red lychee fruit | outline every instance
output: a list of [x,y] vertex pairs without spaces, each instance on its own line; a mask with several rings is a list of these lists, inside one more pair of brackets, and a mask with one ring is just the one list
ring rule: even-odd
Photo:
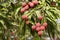
[[42,24],[44,25],[42,26],[47,27],[48,24],[46,22]]
[[26,21],[26,25],[30,24],[29,23],[29,21]]
[[22,3],[22,7],[25,7],[27,4],[26,3]]
[[40,29],[40,27],[37,27],[36,29],[37,33]]
[[35,1],[39,1],[37,0],[32,0]]
[[22,19],[25,20],[27,16],[26,15],[22,15]]
[[26,21],[28,21],[28,17],[26,15],[25,20]]
[[25,12],[25,8],[21,8],[20,12],[23,13]]
[[41,31],[39,31],[38,34],[40,36],[44,33]]
[[31,7],[34,7],[34,4],[31,2],[30,2],[27,4]]
[[33,2],[36,6],[39,2],[35,0],[36,1],[32,1],[32,4]]
[[36,23],[36,27],[40,27],[42,25],[39,23],[40,22]]
[[29,9],[29,6],[27,5],[23,8],[25,8],[25,10]]
[[42,20],[43,17],[42,16],[38,16],[38,20]]
[[35,30],[36,28],[36,26],[34,24],[32,27],[32,30]]
[[45,30],[45,28],[46,27],[42,26],[38,29],[41,30]]

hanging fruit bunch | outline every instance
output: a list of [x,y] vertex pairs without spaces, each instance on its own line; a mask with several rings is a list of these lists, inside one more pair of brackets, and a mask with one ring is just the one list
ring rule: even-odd
[[22,2],[22,7],[20,11],[22,13],[23,13],[30,8],[32,8],[38,4],[38,1],[36,0],[31,1],[33,2],[23,3]]
[[[45,22],[42,24],[39,22],[34,25],[31,26],[33,27],[31,27],[33,31],[36,31],[40,37],[42,35],[44,30],[45,30],[45,27],[46,29],[48,24]],[[38,19],[39,20],[41,21],[43,17],[41,16],[39,16]]]
[[[36,0],[31,1],[33,2],[23,3],[22,4],[22,8],[20,10],[21,13],[23,13],[30,8],[32,8],[38,4],[38,1]],[[26,20],[25,21],[27,25],[29,24],[28,17],[29,16],[23,15],[22,16],[22,20]]]
[[22,20],[24,20],[27,25],[29,24],[28,17],[26,15],[22,15]]

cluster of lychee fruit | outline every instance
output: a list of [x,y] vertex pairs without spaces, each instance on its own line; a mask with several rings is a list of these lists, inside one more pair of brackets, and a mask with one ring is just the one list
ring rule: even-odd
[[21,19],[22,17],[22,20],[24,20],[27,26],[29,24],[28,17],[26,15],[22,15]]
[[31,8],[38,4],[38,1],[36,0],[31,1],[33,2],[23,3],[22,2],[22,7],[20,11],[22,13],[23,13],[30,8]]
[[39,22],[37,23],[36,24],[32,26],[32,30],[38,32],[38,34],[40,37],[43,33],[43,32],[47,26],[47,23],[45,21],[42,26]]
[[[42,35],[44,30],[46,29],[48,24],[46,23],[48,22],[44,22],[42,25],[40,22],[35,23],[37,24],[32,25],[32,27],[31,27],[33,31],[36,31],[40,37]],[[40,16],[38,18],[39,20],[43,20],[41,19],[44,17]]]

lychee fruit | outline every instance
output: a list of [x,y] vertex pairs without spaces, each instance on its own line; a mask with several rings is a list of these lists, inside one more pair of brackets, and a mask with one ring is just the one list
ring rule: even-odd
[[35,1],[39,1],[37,0],[32,0]]
[[40,27],[37,27],[36,29],[37,33],[40,29]]
[[30,2],[27,4],[31,7],[34,7],[34,4],[31,2]]
[[27,5],[23,8],[25,8],[25,10],[29,9],[29,6]]
[[34,24],[32,27],[32,30],[35,30],[36,28],[36,26]]
[[20,12],[23,13],[25,12],[25,8],[21,8]]
[[32,4],[33,2],[36,6],[39,2],[35,0],[36,1],[32,1]]
[[38,34],[40,36],[44,33],[41,31],[39,31]]
[[29,23],[29,21],[26,21],[26,25],[30,24]]
[[25,7],[27,4],[26,3],[22,3],[22,7]]
[[42,20],[43,17],[42,16],[38,16],[38,20]]
[[25,20],[26,21],[28,21],[28,17],[26,15]]
[[36,23],[36,27],[40,27],[42,25],[39,23],[40,22]]
[[41,30],[45,30],[45,28],[46,27],[42,26],[38,29]]
[[25,20],[27,16],[26,15],[22,15],[22,19]]
[[42,26],[47,27],[48,24],[46,22],[42,24],[44,25]]

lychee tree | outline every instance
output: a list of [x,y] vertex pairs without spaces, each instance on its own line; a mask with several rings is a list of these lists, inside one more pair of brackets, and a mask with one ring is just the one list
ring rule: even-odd
[[59,7],[60,1],[58,0],[53,1],[55,0],[18,0],[17,2],[17,0],[13,2],[12,0],[7,1],[9,0],[6,1],[2,3],[0,3],[0,39],[3,40],[11,40],[9,39],[14,40],[12,39],[17,40],[25,40],[28,35],[28,37],[31,36],[33,37],[33,40],[45,40],[42,38],[46,37],[47,33],[48,35],[51,39],[51,40],[55,40],[55,37],[59,37],[60,38],[59,34],[60,36],[60,30],[59,32],[57,24],[55,21],[56,19],[60,18],[60,8],[59,10],[60,5]]

